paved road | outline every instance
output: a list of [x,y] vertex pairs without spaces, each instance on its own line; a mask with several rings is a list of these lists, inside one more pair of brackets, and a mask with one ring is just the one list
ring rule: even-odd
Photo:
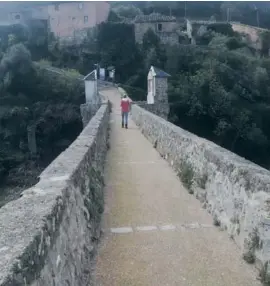
[[108,153],[105,178],[106,182],[106,201],[103,225],[105,233],[104,238],[99,250],[97,260],[95,285],[104,286],[216,286],[254,286],[261,285],[256,278],[256,272],[254,268],[244,262],[241,258],[240,251],[227,234],[212,225],[212,219],[195,198],[186,191],[175,174],[167,163],[144,137],[131,120],[129,130],[121,129],[120,124],[120,97],[116,89],[103,92],[111,99],[113,106],[111,121],[110,149]]

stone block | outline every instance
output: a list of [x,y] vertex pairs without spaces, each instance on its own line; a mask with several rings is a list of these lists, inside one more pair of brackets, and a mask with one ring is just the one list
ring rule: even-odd
[[88,285],[91,278],[90,268],[100,234],[99,224],[103,208],[103,170],[107,148],[107,143],[109,120],[109,104],[103,104],[75,141],[48,166],[40,176],[40,180],[38,184],[22,193],[20,198],[7,204],[0,209],[0,229],[1,233],[0,240],[0,286],[30,285],[34,286],[71,285]]

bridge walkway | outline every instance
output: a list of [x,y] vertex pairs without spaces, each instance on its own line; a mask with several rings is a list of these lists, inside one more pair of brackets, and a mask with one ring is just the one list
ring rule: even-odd
[[105,212],[103,218],[104,237],[99,250],[95,274],[95,286],[182,286],[254,286],[262,284],[256,279],[256,272],[254,268],[244,262],[241,258],[240,251],[226,233],[213,226],[211,217],[195,198],[187,192],[167,162],[161,158],[159,154],[141,133],[131,120],[128,131],[120,127],[120,95],[116,89],[111,89],[103,92],[113,103],[111,118],[110,149],[108,153],[105,174],[106,187],[105,196]]

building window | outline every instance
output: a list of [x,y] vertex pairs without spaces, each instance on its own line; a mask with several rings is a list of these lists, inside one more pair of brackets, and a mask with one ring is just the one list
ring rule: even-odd
[[83,3],[79,3],[78,6],[78,7],[80,10],[83,9]]
[[59,11],[59,4],[55,4],[55,10],[58,11]]
[[18,13],[16,16],[15,14],[15,19],[18,20],[20,19],[20,15]]
[[157,29],[160,33],[162,30],[162,25],[163,24],[159,23],[157,25]]
[[88,16],[84,16],[84,23],[87,23],[88,21]]

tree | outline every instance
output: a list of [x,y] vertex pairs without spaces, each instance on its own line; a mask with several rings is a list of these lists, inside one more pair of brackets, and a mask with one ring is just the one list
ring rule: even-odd
[[145,72],[149,72],[148,71],[151,65],[157,66],[158,67],[164,69],[167,58],[165,49],[161,43],[159,37],[151,30],[153,29],[148,29],[146,33],[144,34],[143,39],[142,48],[142,52],[145,56],[144,67],[145,65]]
[[160,45],[160,41],[159,37],[155,34],[153,30],[149,28],[143,36],[142,47],[143,51],[148,51],[153,48],[156,49]]
[[128,78],[135,74],[142,62],[142,59],[140,51],[135,41],[134,33],[134,29],[132,25],[121,23],[103,23],[98,27],[98,31],[97,44],[101,59],[100,64],[103,66],[114,66],[116,71],[116,79],[122,83],[128,80]]
[[15,73],[21,73],[21,74],[25,72],[30,69],[31,63],[31,55],[29,51],[27,50],[23,44],[15,44],[10,47],[7,51],[7,52],[1,60],[0,65],[0,79],[3,80],[5,76],[8,72]]
[[117,13],[111,10],[110,11],[108,17],[108,21],[111,22],[120,22],[121,20],[121,19]]
[[[270,123],[269,110],[269,99],[268,95],[269,87],[270,64],[266,58],[262,60],[252,55],[247,46],[242,43],[238,36],[231,37],[214,32],[210,32],[212,38],[208,45],[198,46],[188,46],[176,48],[166,48],[167,58],[166,69],[173,75],[169,82],[169,100],[171,104],[170,116],[176,124],[192,132],[209,139],[226,148],[259,164],[268,167],[270,162],[268,155],[270,133],[267,127]],[[204,32],[201,36],[205,35],[209,32]]]
[[128,5],[124,6],[118,6],[118,7],[114,9],[114,12],[121,17],[123,17],[133,19],[138,15],[141,15],[142,13],[142,11],[138,8],[133,5]]
[[[1,85],[0,100],[1,104],[0,109],[0,179],[7,185],[12,184],[26,186],[35,182],[32,178],[53,159],[77,137],[82,127],[79,106],[84,100],[84,87],[83,82],[78,80],[78,75],[71,71],[67,72],[52,73],[47,65],[32,63],[31,50],[38,46],[45,57],[47,52],[41,48],[45,41],[36,38],[33,42],[26,28],[20,26],[12,27],[8,26],[6,31],[2,29],[0,61],[0,75]],[[67,139],[65,145],[59,145],[58,142],[63,142],[63,139]],[[32,168],[30,172],[26,172],[27,168]]]
[[261,42],[261,52],[263,56],[269,56],[270,46],[270,33],[269,31],[266,31],[262,32],[260,36]]

